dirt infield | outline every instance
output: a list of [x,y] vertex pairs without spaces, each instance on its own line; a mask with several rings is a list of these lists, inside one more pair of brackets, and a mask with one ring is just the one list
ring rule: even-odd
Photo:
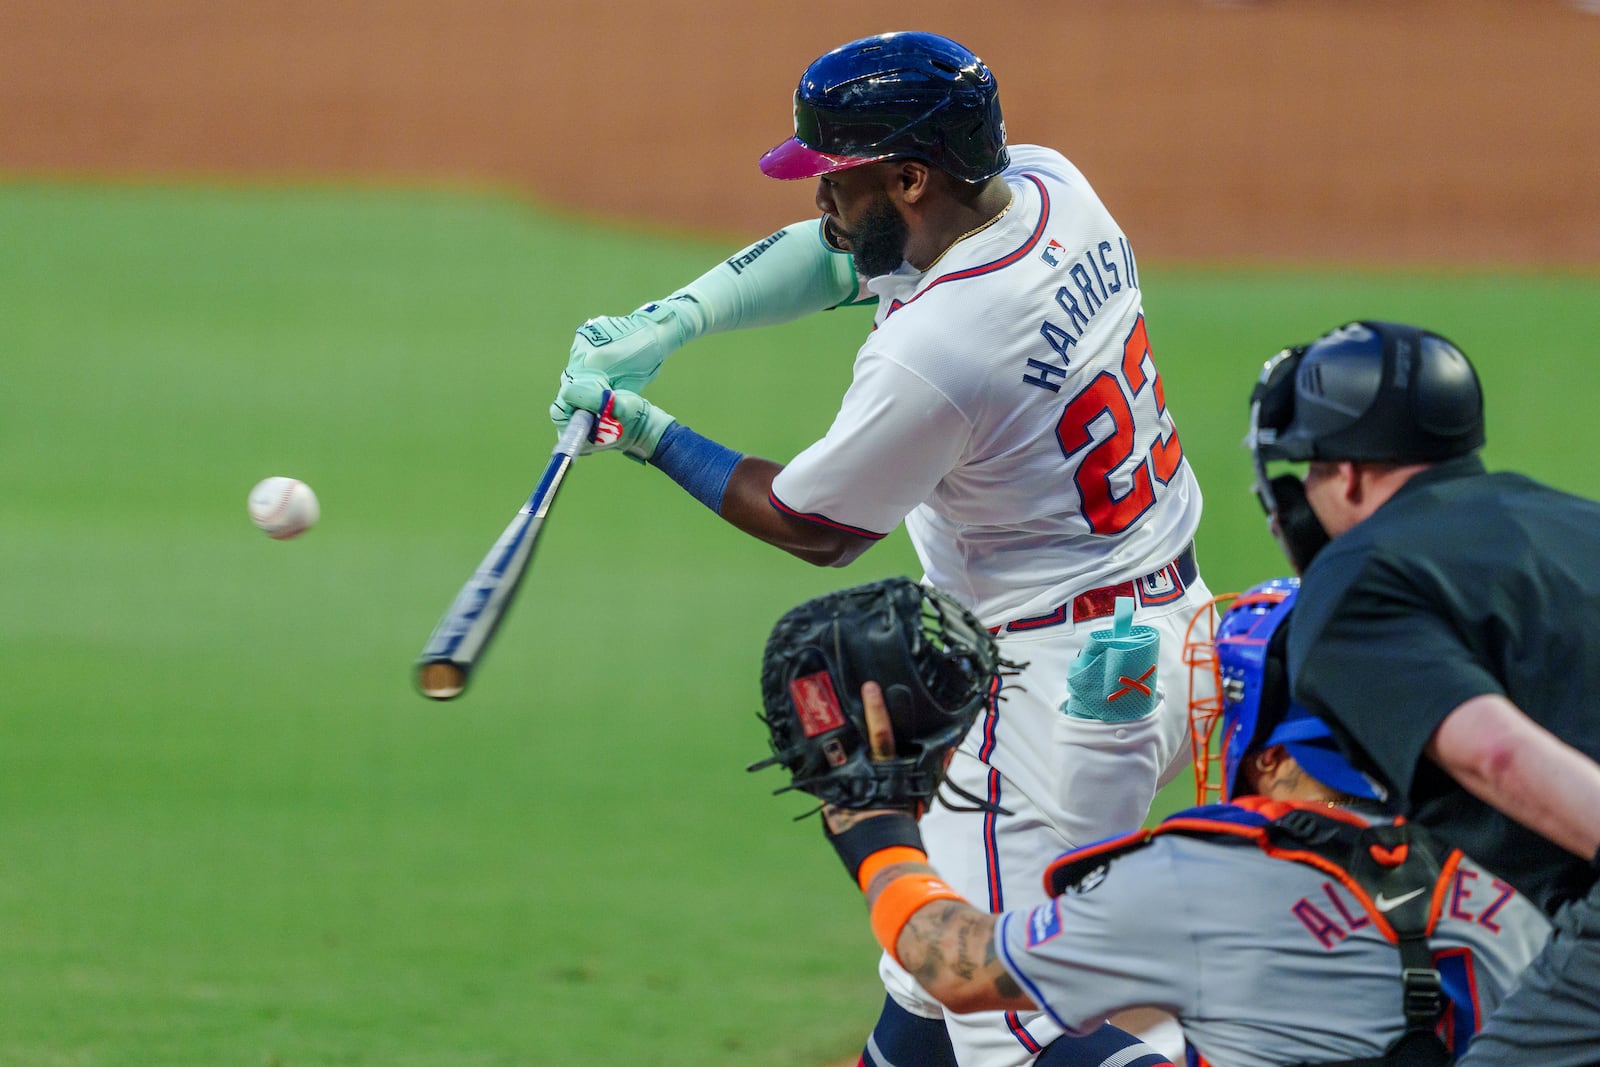
[[[296,179],[352,175],[508,185],[548,203],[612,218],[746,236],[810,213],[810,187],[764,180],[753,161],[787,132],[793,80],[809,58],[848,38],[902,26],[838,0],[775,8],[730,0],[703,0],[691,6],[620,0],[571,5],[511,0],[355,0],[333,5],[306,0],[257,5],[171,0],[113,6],[90,0],[0,0],[0,170],[10,174],[218,175]],[[1600,257],[1600,19],[1577,0],[1269,0],[1246,4],[1183,0],[1000,0],[988,5],[928,0],[902,17],[970,44],[998,71],[1012,137],[1060,146],[1091,176],[1146,257],[1189,260],[1595,265]]]

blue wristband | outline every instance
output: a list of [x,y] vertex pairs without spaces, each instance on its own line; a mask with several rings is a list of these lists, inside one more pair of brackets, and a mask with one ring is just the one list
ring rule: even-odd
[[662,435],[649,462],[660,469],[698,500],[718,514],[734,467],[744,458],[744,454],[732,450],[696,433],[680,423],[673,422]]

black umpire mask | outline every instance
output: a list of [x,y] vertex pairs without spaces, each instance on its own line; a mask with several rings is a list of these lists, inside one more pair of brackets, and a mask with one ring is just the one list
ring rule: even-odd
[[1283,350],[1268,361],[1252,394],[1249,432],[1245,442],[1251,453],[1256,477],[1254,492],[1268,517],[1269,528],[1297,574],[1303,574],[1315,556],[1331,539],[1309,504],[1302,479],[1294,474],[1269,475],[1262,445],[1271,446],[1279,431],[1288,426],[1293,414],[1295,372],[1307,346]]
[[1463,353],[1442,335],[1405,324],[1365,320],[1346,324],[1305,345],[1286,349],[1268,361],[1252,393],[1250,434],[1247,439],[1256,470],[1256,493],[1271,518],[1273,531],[1297,571],[1304,571],[1329,538],[1309,505],[1302,480],[1292,475],[1269,476],[1268,463],[1340,462],[1430,465],[1470,453],[1484,445],[1483,396],[1475,371]]

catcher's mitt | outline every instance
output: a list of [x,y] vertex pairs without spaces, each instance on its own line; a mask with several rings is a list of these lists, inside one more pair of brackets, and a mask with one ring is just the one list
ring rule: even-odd
[[[772,756],[749,767],[752,771],[779,764],[791,772],[791,783],[775,792],[800,789],[827,803],[849,808],[924,808],[938,791],[948,753],[960,741],[997,687],[1001,661],[994,640],[976,618],[950,597],[904,578],[892,578],[824,595],[787,612],[774,627],[766,646],[762,669],[763,720],[769,728]],[[867,680],[880,683],[892,723],[895,755],[891,760],[872,759],[860,690]]]

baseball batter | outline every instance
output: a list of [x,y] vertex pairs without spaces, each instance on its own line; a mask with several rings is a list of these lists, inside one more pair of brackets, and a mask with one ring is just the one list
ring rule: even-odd
[[[1181,770],[1188,732],[1182,701],[1159,699],[1154,712],[1125,721],[1103,708],[1095,718],[1064,713],[1067,672],[1090,630],[1107,626],[1118,596],[1136,600],[1138,622],[1165,635],[1160,670],[1139,682],[1163,698],[1180,686],[1182,632],[1208,598],[1192,548],[1202,499],[1167,404],[1141,302],[1141,280],[1130,242],[1079,170],[1055,150],[1007,143],[993,73],[964,46],[930,33],[895,33],[848,43],[813,62],[795,94],[795,136],[762,157],[762,171],[780,179],[815,179],[821,221],[792,225],[743,250],[681,290],[628,316],[595,319],[581,326],[551,415],[560,425],[575,407],[599,414],[595,448],[620,448],[662,470],[732,525],[815,564],[844,566],[903,522],[931,584],[952,595],[995,631],[1007,659],[1027,665],[1008,700],[977,722],[948,773],[951,784],[978,802],[960,811],[937,806],[922,825],[932,855],[947,878],[971,899],[996,912],[1044,901],[1037,874],[1041,858],[1140,825],[1158,788]],[[696,433],[638,395],[677,345],[714,331],[787,321],[814,310],[876,300],[875,325],[856,355],[852,381],[826,434],[786,465],[741,454]],[[975,1067],[1026,1065],[1061,1032],[1060,1020],[1039,1012],[947,1013],[886,955],[881,971],[891,996],[863,1062],[942,1065],[928,1021],[944,1019],[959,1063]]]
[[[1224,801],[1179,812],[1158,826],[1061,856],[1044,874],[1054,898],[1036,907],[986,915],[953,892],[919,849],[909,797],[855,783],[868,769],[852,761],[834,772],[847,781],[807,781],[819,797],[875,795],[877,811],[825,806],[832,844],[870,902],[873,932],[938,998],[953,1006],[1042,1006],[1068,1032],[1088,1031],[1117,1010],[1151,1005],[1179,1016],[1193,1064],[1268,1067],[1290,1064],[1415,1067],[1453,1062],[1547,939],[1550,925],[1534,904],[1480,865],[1380,808],[1376,787],[1341,755],[1327,725],[1290,701],[1285,648],[1297,582],[1280,578],[1236,598],[1213,637],[1189,647],[1203,681],[1196,747],[1209,752],[1215,718],[1223,742],[1199,781],[1202,794],[1214,783]],[[838,722],[869,740],[875,762],[894,756],[897,737],[918,751],[917,720],[940,721],[903,697],[892,713],[882,695],[900,682],[894,665],[881,655],[857,702],[838,701]],[[765,702],[775,737],[797,738],[786,722],[794,717],[779,691]],[[829,675],[850,678],[851,665],[867,661],[850,637]],[[851,620],[853,632],[879,632],[874,620]]]

